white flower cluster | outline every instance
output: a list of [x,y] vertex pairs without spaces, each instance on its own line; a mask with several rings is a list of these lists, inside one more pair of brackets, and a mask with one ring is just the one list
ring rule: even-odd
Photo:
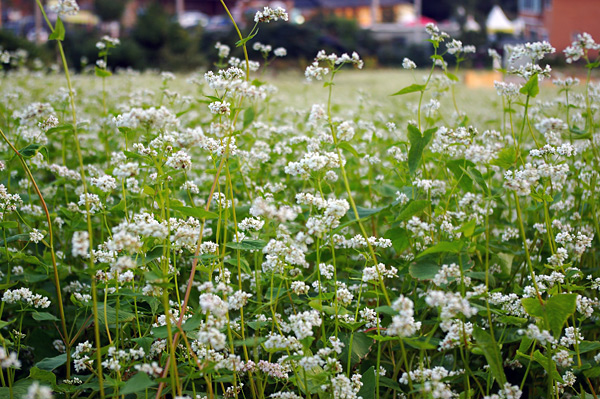
[[595,41],[589,33],[577,34],[576,39],[571,45],[564,49],[565,54],[567,63],[571,63],[576,61],[583,57],[587,56],[588,51],[593,50],[600,50],[600,44],[596,43]]
[[264,7],[263,11],[257,11],[253,20],[257,23],[262,22],[267,23],[281,19],[288,22],[288,15],[284,8],[278,7],[274,9],[268,7]]
[[302,312],[289,316],[289,323],[286,324],[285,328],[281,328],[285,331],[293,331],[297,338],[297,339],[301,340],[305,338],[313,335],[313,328],[321,325],[322,320],[318,311],[316,310],[311,310]]
[[173,127],[175,128],[179,126],[179,122],[174,114],[164,106],[158,108],[152,107],[146,109],[140,108],[133,108],[129,111],[115,117],[114,122],[117,127],[121,127],[136,128],[141,126],[147,129],[151,129],[162,130],[168,127]]
[[0,345],[0,366],[3,368],[13,368],[17,369],[21,368],[21,363],[18,359],[17,354],[18,353],[14,352],[7,353],[4,347]]
[[305,154],[301,160],[297,162],[290,162],[284,169],[285,173],[293,176],[300,175],[308,175],[312,172],[322,171],[323,172],[337,168],[346,163],[345,159],[340,159],[337,153],[329,152],[320,153],[318,152],[310,152]]
[[309,234],[314,234],[321,237],[326,232],[339,226],[339,222],[342,217],[344,217],[350,208],[348,201],[344,199],[329,199],[325,200],[319,196],[315,196],[309,193],[300,193],[296,195],[296,199],[299,204],[311,205],[324,212],[323,214],[309,217],[306,223],[306,226]]
[[216,42],[215,47],[218,51],[218,57],[221,58],[226,58],[229,56],[230,52],[230,47],[220,42]]
[[446,43],[447,51],[448,53],[453,55],[456,54],[461,53],[461,52],[465,54],[471,53],[475,53],[476,49],[474,45],[469,45],[463,46],[463,43],[459,40],[454,39],[450,42]]
[[417,67],[416,63],[410,59],[405,57],[403,60],[402,65],[403,68],[409,70],[416,69]]
[[78,13],[80,9],[78,4],[76,0],[58,0],[57,2],[50,6],[50,10],[60,15],[74,15]]
[[363,271],[362,280],[364,282],[370,282],[379,283],[380,278],[392,278],[397,277],[398,270],[393,266],[386,267],[382,262],[377,265],[372,267],[365,267]]
[[449,377],[457,376],[461,374],[465,371],[461,370],[449,371],[443,367],[437,366],[431,369],[421,368],[409,371],[409,373],[404,372],[399,380],[400,383],[405,385],[409,384],[409,381],[420,382],[422,392],[427,396],[440,399],[457,397],[458,395],[452,391],[448,383],[442,381]]
[[210,112],[217,115],[229,115],[231,111],[230,107],[230,103],[229,103],[225,101],[221,102],[222,101],[217,101],[210,103],[209,106],[208,105]]
[[192,166],[191,157],[185,150],[181,150],[169,156],[165,164],[175,169],[186,170],[190,170]]
[[18,289],[12,290],[6,290],[2,297],[2,301],[9,304],[13,304],[19,302],[25,302],[26,304],[35,308],[48,308],[51,304],[50,300],[46,297],[39,294],[33,294],[31,290],[27,288],[23,287]]
[[[334,53],[328,55],[324,50],[320,50],[317,54],[312,64],[307,67],[305,71],[305,77],[310,81],[313,79],[322,80],[324,76],[331,72],[336,66],[340,66],[346,64],[352,64],[362,70],[364,63],[358,54],[359,53],[353,52],[351,56],[345,53],[339,56]],[[327,63],[326,67],[322,67],[319,65],[323,62]]]
[[393,336],[406,337],[414,335],[421,327],[421,322],[415,322],[414,317],[414,304],[412,300],[401,295],[392,303],[392,308],[400,314],[392,316],[392,321],[386,331],[387,335]]

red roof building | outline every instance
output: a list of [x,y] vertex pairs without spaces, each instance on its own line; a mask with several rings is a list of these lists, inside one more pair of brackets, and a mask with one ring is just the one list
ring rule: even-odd
[[598,21],[600,14],[600,0],[519,0],[519,17],[524,21],[524,35],[526,40],[531,41],[547,40],[560,52],[573,42],[578,34],[588,32],[596,41],[600,41],[600,25]]

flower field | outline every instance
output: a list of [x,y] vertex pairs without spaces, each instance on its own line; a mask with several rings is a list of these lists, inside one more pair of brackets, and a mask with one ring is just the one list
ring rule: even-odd
[[[1,52],[2,64],[13,66],[1,76],[0,141],[0,288],[0,398],[271,398],[275,399],[476,398],[596,398],[600,389],[600,286],[597,183],[600,85],[594,81],[599,46],[585,33],[564,52],[568,62],[581,63],[580,80],[553,72],[543,59],[556,51],[549,43],[529,43],[508,48],[508,64],[494,90],[472,90],[462,86],[460,64],[474,50],[430,25],[427,29],[434,52],[428,67],[404,60],[405,71],[364,71],[360,55],[318,53],[303,75],[271,76],[267,65],[287,52],[251,40],[261,24],[288,18],[284,10],[266,8],[256,15],[256,26],[236,43],[247,55],[241,59],[229,56],[234,43],[216,43],[220,61],[212,70],[186,76],[163,72],[108,71],[107,60],[118,41],[107,37],[98,43],[99,59],[92,73],[36,72],[20,65],[24,54]],[[60,19],[51,26],[61,55],[65,30]]]

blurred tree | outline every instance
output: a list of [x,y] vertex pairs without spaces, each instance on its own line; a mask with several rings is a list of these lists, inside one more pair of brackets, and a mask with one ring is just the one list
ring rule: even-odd
[[128,0],[94,0],[94,9],[95,13],[99,16],[102,21],[119,21],[123,14],[127,4]]
[[152,1],[146,9],[141,12],[131,33],[133,38],[142,46],[150,50],[157,50],[165,44],[169,28],[171,22],[168,15],[158,3]]

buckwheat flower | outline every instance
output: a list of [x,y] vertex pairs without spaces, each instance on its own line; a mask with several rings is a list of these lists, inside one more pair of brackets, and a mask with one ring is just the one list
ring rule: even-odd
[[463,48],[462,42],[459,40],[453,39],[450,43],[446,43],[447,51],[449,54],[455,54],[461,52]]
[[109,193],[117,188],[117,184],[115,178],[109,175],[103,175],[103,176],[91,178],[91,185],[98,187],[102,192]]
[[55,115],[49,115],[46,119],[41,122],[38,123],[38,127],[45,132],[46,132],[50,129],[55,127],[59,125],[59,121]]
[[584,340],[584,338],[581,334],[579,328],[573,327],[568,327],[564,329],[564,336],[560,340],[560,345],[565,347],[569,347],[574,345]]
[[428,23],[425,27],[426,32],[430,35],[430,39],[436,42],[443,42],[445,39],[450,37],[447,33],[440,31],[438,27],[433,23]]
[[219,115],[229,115],[231,110],[230,109],[230,103],[223,101],[224,102],[219,101],[215,101],[215,102],[209,104],[209,109],[211,113]]
[[311,79],[322,80],[324,76],[328,74],[331,70],[328,68],[324,68],[319,66],[319,62],[318,61],[314,61],[311,65],[307,66],[306,70],[305,71],[305,76],[309,82],[313,80]]
[[6,290],[3,295],[2,300],[4,302],[11,304],[19,302],[25,302],[26,304],[35,308],[48,308],[51,303],[49,299],[39,294],[33,294],[32,291],[27,288],[19,288],[21,289],[10,290]]
[[34,228],[29,234],[29,240],[37,244],[38,243],[43,239],[44,235],[39,230]]
[[313,336],[313,327],[320,326],[322,322],[319,312],[315,310],[311,310],[291,315],[290,314],[289,320],[289,324],[291,329],[295,334],[298,339],[301,340],[309,336]]
[[271,52],[272,51],[272,47],[269,45],[262,44],[261,42],[255,42],[252,47],[254,49],[253,50],[261,52],[267,54]]
[[277,57],[285,57],[287,54],[287,50],[283,47],[279,47],[274,50],[274,55]]
[[591,35],[587,33],[578,34],[576,39],[571,45],[567,47],[564,51],[566,58],[566,63],[571,63],[576,61],[585,56],[589,50],[596,50],[600,49],[600,45],[595,42]]
[[50,10],[61,15],[74,15],[78,13],[80,8],[75,0],[58,0],[56,3],[50,6]]
[[0,52],[0,63],[6,64],[10,63],[11,57],[10,53],[7,51],[4,51]]
[[354,128],[351,123],[352,122],[347,121],[343,121],[338,127],[337,132],[337,136],[340,141],[350,141],[354,135]]
[[297,295],[307,295],[309,291],[309,286],[307,285],[302,281],[293,281],[291,284],[292,293],[293,292]]
[[163,371],[163,368],[159,366],[159,364],[155,361],[151,362],[153,363],[148,364],[148,363],[137,364],[133,367],[137,370],[145,373],[156,378],[160,376]]
[[18,360],[16,352],[13,352],[7,353],[4,347],[0,347],[0,366],[3,368],[11,368],[20,369],[21,367],[21,362]]
[[573,364],[573,357],[568,351],[563,349],[564,350],[558,350],[556,354],[552,356],[552,358],[559,366],[564,368],[569,367]]
[[219,50],[218,51],[218,57],[221,58],[227,58],[229,55],[230,51],[230,47],[219,42],[218,41],[215,45],[215,49]]
[[520,88],[516,84],[503,82],[494,81],[494,86],[499,96],[505,96],[510,101],[515,99],[519,96],[519,92]]
[[185,150],[181,150],[171,155],[167,160],[166,165],[176,169],[186,170],[190,170],[192,166],[191,157]]
[[528,338],[536,340],[543,346],[547,343],[555,343],[556,341],[549,331],[545,330],[541,330],[534,324],[529,324],[526,330],[519,330],[518,333],[521,334],[525,334]]
[[392,304],[392,308],[400,314],[392,316],[392,322],[388,327],[386,331],[387,335],[393,336],[408,337],[414,335],[421,327],[421,322],[415,322],[414,317],[414,304],[412,300],[401,295]]
[[77,231],[73,234],[72,241],[72,256],[76,257],[80,256],[86,258],[89,256],[89,235],[87,231]]
[[410,59],[405,57],[403,60],[402,65],[403,68],[409,70],[416,69],[417,67],[416,63]]
[[51,387],[40,385],[38,381],[34,381],[29,387],[25,396],[22,397],[25,399],[52,399],[54,398]]
[[267,23],[281,19],[288,22],[288,15],[284,9],[280,7],[273,9],[269,7],[264,7],[263,11],[257,11],[254,18],[255,23],[262,22]]

